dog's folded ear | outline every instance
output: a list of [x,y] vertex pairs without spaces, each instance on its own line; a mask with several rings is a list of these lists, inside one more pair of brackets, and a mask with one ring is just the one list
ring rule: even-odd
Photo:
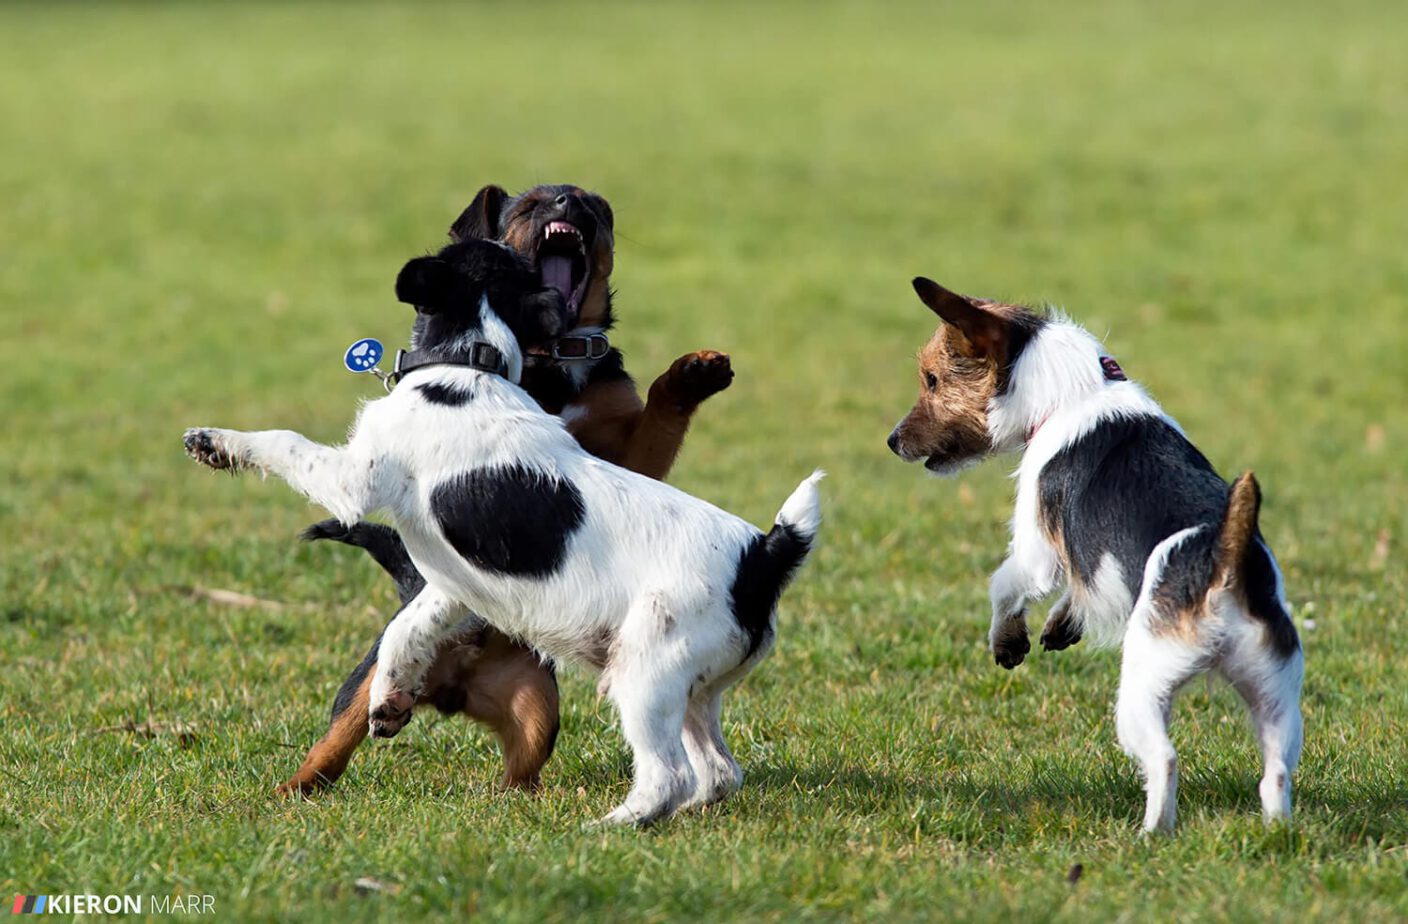
[[484,187],[478,192],[471,203],[452,224],[450,231],[451,240],[457,243],[474,239],[497,240],[501,233],[501,217],[503,205],[509,198],[508,193],[501,187],[491,184]]
[[930,279],[921,276],[914,278],[912,284],[920,299],[945,322],[957,328],[980,355],[995,356],[1006,341],[1006,323],[1002,317],[976,303],[972,299],[949,291]]
[[409,261],[398,274],[395,290],[399,301],[416,306],[419,311],[433,313],[450,306],[462,284],[462,279],[451,265],[438,257],[421,257]]

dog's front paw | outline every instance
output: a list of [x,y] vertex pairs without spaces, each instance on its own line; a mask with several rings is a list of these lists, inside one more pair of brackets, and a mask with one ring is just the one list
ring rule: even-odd
[[686,354],[675,361],[664,375],[664,384],[672,398],[684,407],[692,407],[727,388],[734,378],[730,357],[725,353],[705,350]]
[[373,738],[392,738],[408,724],[413,716],[412,710],[415,704],[415,698],[405,692],[394,690],[387,693],[380,701],[369,708],[369,730]]
[[1082,635],[1080,628],[1068,618],[1060,617],[1048,621],[1043,630],[1040,637],[1040,644],[1045,651],[1058,651],[1063,650],[1081,641]]
[[1001,667],[1010,670],[1021,664],[1030,650],[1030,641],[1025,631],[1017,633],[1010,633],[994,639],[992,645],[995,662]]
[[183,441],[186,453],[194,460],[213,469],[236,471],[240,466],[240,461],[228,447],[225,437],[226,431],[209,428],[192,428],[185,431]]

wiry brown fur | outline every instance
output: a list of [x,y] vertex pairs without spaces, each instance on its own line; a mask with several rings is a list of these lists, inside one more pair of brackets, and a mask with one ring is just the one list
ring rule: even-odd
[[[551,755],[558,728],[558,696],[555,678],[534,652],[490,629],[472,645],[460,638],[442,647],[418,703],[464,714],[492,728],[500,740],[505,764],[503,786],[533,789],[538,783],[541,769]],[[680,357],[654,381],[643,403],[629,375],[590,382],[560,405],[535,394],[545,408],[568,418],[568,428],[588,452],[650,477],[664,479],[676,459],[693,415],[701,402],[730,385],[733,375],[728,354],[699,350]],[[451,227],[451,239],[498,238],[525,255],[534,255],[543,224],[541,212],[559,195],[579,196],[598,219],[598,230],[589,252],[589,279],[577,322],[579,326],[608,328],[612,325],[610,277],[614,267],[614,215],[605,199],[573,186],[538,186],[514,198],[498,186],[485,186]],[[277,789],[286,793],[307,793],[326,787],[339,777],[368,732],[368,692],[377,667],[373,664],[346,707],[335,715],[325,736],[311,748],[299,770]]]
[[918,354],[919,396],[909,414],[895,427],[890,440],[891,448],[905,460],[926,459],[926,466],[935,471],[981,458],[992,449],[987,422],[989,402],[1006,384],[1013,348],[1012,335],[1022,333],[1033,316],[1024,308],[956,295],[923,278],[915,280],[916,293],[944,321]]

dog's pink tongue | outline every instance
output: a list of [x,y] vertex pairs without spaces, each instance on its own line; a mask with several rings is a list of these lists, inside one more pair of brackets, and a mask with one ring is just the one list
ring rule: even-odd
[[564,256],[549,255],[542,258],[540,265],[541,279],[543,284],[557,289],[562,295],[564,299],[570,298],[572,290],[571,271],[571,258]]

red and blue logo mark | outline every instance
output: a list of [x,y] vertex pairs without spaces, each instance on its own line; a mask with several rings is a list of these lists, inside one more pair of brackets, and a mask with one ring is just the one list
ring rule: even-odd
[[43,913],[48,902],[48,896],[42,895],[16,895],[12,908],[12,914]]

